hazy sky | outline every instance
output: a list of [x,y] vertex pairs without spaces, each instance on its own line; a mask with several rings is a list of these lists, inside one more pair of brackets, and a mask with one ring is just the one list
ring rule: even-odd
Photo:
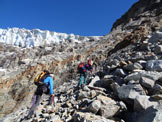
[[100,36],[109,33],[113,23],[125,13],[133,4],[134,3],[138,1],[139,0],[0,0],[0,28],[7,29],[9,26],[9,28],[16,27],[20,28],[33,29],[38,28],[42,30],[47,30],[59,32],[69,33],[73,33],[78,35],[89,36]]

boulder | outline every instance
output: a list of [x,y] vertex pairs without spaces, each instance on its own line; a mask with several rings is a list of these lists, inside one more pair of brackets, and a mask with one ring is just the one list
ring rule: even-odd
[[117,68],[114,73],[114,75],[116,75],[122,77],[126,76],[126,73],[122,70],[124,69]]
[[152,91],[152,94],[162,94],[162,86],[158,84],[155,84]]
[[88,107],[87,110],[89,112],[91,112],[95,114],[97,113],[101,106],[101,102],[98,100],[93,101]]
[[149,96],[141,95],[140,95],[138,96],[134,99],[134,111],[140,111],[145,110],[150,107],[153,106],[154,106],[154,107],[158,105],[158,102],[154,101],[153,102]]
[[147,61],[143,60],[138,60],[140,61],[136,61],[145,69]]
[[155,71],[162,72],[162,60],[151,60],[147,62],[146,66],[146,70],[151,71]]
[[113,116],[117,114],[120,108],[119,104],[118,106],[115,100],[114,102],[113,98],[112,100],[111,98],[100,95],[98,96],[97,97],[97,101],[98,99],[101,103],[101,107],[99,111],[99,114],[104,117],[107,118],[113,117]]
[[136,118],[135,122],[161,122],[162,118],[162,105],[161,104],[156,107],[150,107],[144,111],[139,113],[137,118]]
[[158,100],[162,100],[162,94],[156,94],[150,97],[153,99]]
[[76,99],[80,100],[86,98],[93,98],[97,95],[96,94],[95,90],[92,90],[88,92],[83,91],[79,92],[78,98]]
[[138,63],[134,63],[126,65],[123,67],[125,70],[132,71],[136,69],[142,69],[143,68],[142,65],[141,65]]
[[118,95],[117,90],[120,86],[115,82],[110,85],[110,86],[113,91],[113,93],[117,96]]
[[133,80],[137,81],[141,79],[141,77],[144,77],[149,78],[155,81],[161,78],[162,78],[162,72],[150,71],[146,71],[142,70],[137,72],[136,72],[129,75],[124,78],[124,80],[128,82],[128,81]]
[[125,81],[132,81],[130,80],[136,81],[140,80],[141,76],[139,72],[134,72],[136,73],[133,73],[129,75],[124,78]]
[[106,88],[109,88],[111,83],[116,82],[114,80],[114,76],[112,75],[108,75],[104,76],[105,77],[101,80],[97,81],[94,85],[94,86]]
[[138,84],[139,84],[139,81],[130,80],[127,84],[127,85]]
[[121,87],[117,89],[118,95],[118,97],[122,100],[127,101],[125,102],[130,102],[130,100],[134,100],[138,95],[146,95],[146,93],[145,93],[143,88],[142,88],[140,84],[131,84],[133,85],[129,85],[121,86]]
[[97,76],[95,76],[89,84],[89,86],[94,86],[95,83],[101,79]]
[[157,45],[154,50],[155,53],[158,54],[162,53],[162,45]]
[[155,81],[151,79],[144,77],[142,77],[140,81],[141,85],[147,88],[153,88],[155,83]]

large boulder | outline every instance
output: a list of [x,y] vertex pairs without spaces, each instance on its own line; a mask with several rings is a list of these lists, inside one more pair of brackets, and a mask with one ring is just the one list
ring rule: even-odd
[[141,86],[140,84],[130,84],[132,85],[128,85],[122,86],[117,89],[118,95],[118,97],[122,100],[126,101],[127,102],[132,102],[129,100],[133,100],[139,95],[146,95],[145,91],[144,90]]
[[154,106],[154,107],[158,105],[158,102],[154,101],[153,102],[149,96],[142,95],[137,96],[134,100],[134,110],[136,111],[140,111],[145,110],[150,107],[153,106]]
[[94,86],[106,88],[109,88],[111,83],[115,82],[114,79],[115,77],[112,75],[105,75],[103,79],[97,81],[94,85]]
[[124,78],[124,80],[128,82],[128,81],[135,80],[136,81],[141,79],[141,77],[144,77],[149,78],[156,81],[157,80],[161,78],[162,78],[162,72],[150,71],[146,71],[143,70],[136,72],[129,75]]
[[132,71],[138,69],[142,69],[143,68],[141,64],[137,63],[133,63],[126,65],[123,67],[125,70]]
[[153,88],[155,84],[155,81],[151,79],[144,77],[142,77],[140,81],[141,85],[147,88]]
[[155,48],[154,52],[157,54],[158,54],[162,53],[162,45],[157,45]]
[[119,68],[117,68],[114,73],[114,75],[116,75],[122,77],[126,76],[126,74],[123,69]]
[[84,91],[80,91],[78,95],[78,98],[76,99],[81,100],[85,98],[93,98],[97,95],[96,94],[95,90],[92,90],[88,92]]
[[91,112],[95,114],[97,113],[101,106],[101,102],[98,100],[93,101],[89,106],[88,105],[87,111]]
[[156,107],[150,107],[144,111],[139,113],[139,115],[135,121],[133,122],[161,122],[162,120],[162,105],[161,104]]
[[75,113],[73,118],[73,122],[115,122],[115,121],[108,119],[105,118],[94,114],[88,113],[79,112]]
[[146,66],[146,70],[151,71],[155,71],[162,72],[162,60],[151,60],[147,62]]
[[89,86],[94,86],[95,83],[100,80],[99,76],[95,76],[91,81],[89,84]]
[[99,113],[100,115],[106,117],[104,118],[108,118],[112,117],[117,114],[120,108],[119,104],[118,106],[115,100],[114,102],[113,98],[112,100],[111,98],[100,95],[98,96],[97,97],[97,101],[98,99],[101,103],[101,107],[99,111]]

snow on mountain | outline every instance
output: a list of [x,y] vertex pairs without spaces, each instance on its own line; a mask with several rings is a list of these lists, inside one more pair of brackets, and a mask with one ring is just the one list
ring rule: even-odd
[[60,33],[47,31],[43,31],[39,29],[28,30],[23,28],[24,29],[14,28],[10,28],[6,29],[0,29],[0,42],[7,44],[10,44],[16,46],[27,48],[29,47],[42,46],[47,44],[58,43],[70,40],[71,41],[81,43],[79,42],[91,40],[93,39],[96,40],[99,40],[100,37],[98,36],[81,36],[72,34]]

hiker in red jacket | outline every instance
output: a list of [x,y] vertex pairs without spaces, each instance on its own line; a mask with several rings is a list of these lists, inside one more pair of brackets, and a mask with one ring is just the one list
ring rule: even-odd
[[78,87],[77,85],[78,89],[80,86],[81,88],[83,84],[82,83],[83,79],[84,81],[85,86],[87,83],[87,70],[91,71],[92,73],[92,67],[93,61],[92,61],[89,59],[87,64],[85,64],[81,62],[78,66],[78,71],[80,75],[80,79],[78,83]]

